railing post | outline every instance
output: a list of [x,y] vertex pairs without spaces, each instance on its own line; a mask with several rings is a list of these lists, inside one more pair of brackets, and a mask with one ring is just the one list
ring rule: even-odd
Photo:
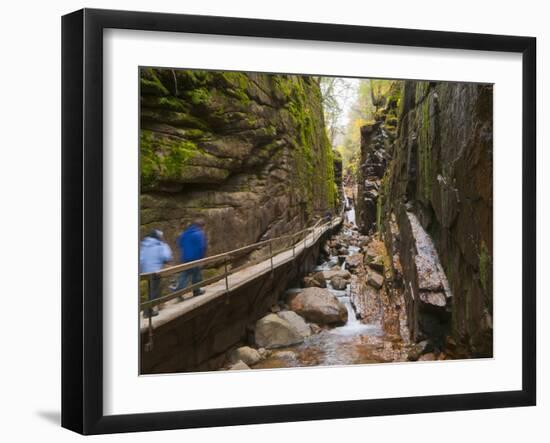
[[272,241],[270,241],[269,246],[270,252],[270,256],[271,272],[273,273],[274,268],[273,263],[273,256]]
[[226,293],[230,292],[229,291],[228,274],[228,259],[229,258],[225,257],[224,266],[224,275],[225,279]]
[[[145,346],[145,351],[148,352],[152,351],[153,347],[153,338],[152,317],[153,309],[154,308],[150,307],[145,310],[143,314],[148,313],[148,341]],[[152,278],[148,278],[148,300],[151,300],[152,292]]]

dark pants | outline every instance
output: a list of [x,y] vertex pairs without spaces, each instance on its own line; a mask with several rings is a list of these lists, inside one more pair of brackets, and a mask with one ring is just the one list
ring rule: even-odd
[[[187,287],[190,279],[192,284],[199,283],[202,279],[201,267],[196,267],[194,268],[183,271],[180,275],[177,290],[179,290]],[[194,296],[200,295],[200,288],[196,288],[193,292]]]
[[[160,293],[160,287],[161,279],[158,277],[152,277],[149,284],[149,301],[153,300],[159,297]],[[144,317],[148,318],[149,317],[153,314],[153,308],[149,308],[144,311]]]

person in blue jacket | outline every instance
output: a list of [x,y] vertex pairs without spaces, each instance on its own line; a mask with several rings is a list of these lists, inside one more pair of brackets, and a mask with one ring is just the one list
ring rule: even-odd
[[[172,260],[172,253],[170,248],[163,240],[163,232],[157,229],[153,229],[140,243],[140,273],[148,273],[160,271],[164,265]],[[156,299],[160,294],[160,277],[152,277],[149,292],[149,300]],[[157,316],[158,312],[152,309],[149,309],[144,312],[144,317]]]
[[[204,258],[206,254],[207,246],[207,239],[204,230],[205,222],[201,219],[197,219],[184,231],[180,235],[176,241],[181,252],[181,262],[186,263]],[[194,284],[199,283],[202,279],[201,267],[199,266],[183,271],[180,275],[178,285],[176,290],[182,289],[188,286],[189,280]],[[205,290],[197,288],[193,290],[193,296],[204,294]]]

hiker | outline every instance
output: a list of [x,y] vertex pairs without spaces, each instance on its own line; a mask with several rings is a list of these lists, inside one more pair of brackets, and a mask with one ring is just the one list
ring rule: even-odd
[[[157,229],[153,229],[140,243],[140,273],[146,273],[157,272],[161,270],[165,264],[172,260],[172,252],[169,246],[163,240],[163,232]],[[149,300],[156,299],[160,294],[160,277],[153,276],[150,281],[149,294]],[[158,311],[149,307],[144,313],[144,317],[147,318],[158,315]]]
[[[201,259],[205,257],[207,246],[207,240],[204,230],[205,222],[201,219],[197,219],[178,237],[177,242],[181,252],[181,262],[186,263]],[[202,281],[201,267],[198,266],[193,268],[185,270],[180,275],[177,290],[187,287],[190,279],[192,285]],[[201,295],[205,293],[204,289],[196,288],[193,291],[193,296]],[[180,295],[179,299],[182,301],[183,299]]]

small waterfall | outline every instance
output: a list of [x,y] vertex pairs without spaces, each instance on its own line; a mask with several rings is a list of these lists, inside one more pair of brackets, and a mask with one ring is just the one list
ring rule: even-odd
[[345,306],[348,314],[346,324],[342,326],[331,329],[329,333],[343,335],[364,335],[379,336],[384,334],[380,324],[365,324],[360,321],[351,302],[350,291],[350,286],[349,283],[345,290],[335,290],[327,279],[327,289],[338,298],[341,303]]
[[347,196],[345,196],[345,216],[348,222],[355,226],[356,224],[356,219],[355,208],[351,203]]

